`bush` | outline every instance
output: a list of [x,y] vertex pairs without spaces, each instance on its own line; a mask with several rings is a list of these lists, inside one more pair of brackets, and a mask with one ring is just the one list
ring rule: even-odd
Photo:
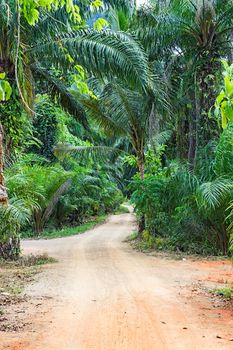
[[83,223],[93,216],[98,216],[112,212],[119,208],[120,205],[123,201],[123,196],[121,192],[117,187],[116,184],[108,180],[106,176],[103,174],[91,171],[87,174],[81,172],[77,172],[74,177],[72,184],[65,195],[60,200],[55,213],[55,219],[58,227],[69,224],[73,226],[78,225]]
[[160,170],[157,175],[147,175],[143,181],[135,178],[131,186],[133,189],[132,201],[135,206],[137,216],[144,215],[146,220],[146,228],[152,237],[161,237],[169,240],[169,247],[175,250],[184,251],[194,253],[211,254],[228,253],[229,232],[228,228],[229,224],[229,207],[231,199],[233,196],[232,188],[233,182],[230,176],[226,177],[219,176],[215,170],[212,174],[212,178],[207,181],[206,178],[196,176],[183,164],[172,162],[169,167]]
[[[104,172],[99,172],[75,165],[68,171],[59,163],[47,163],[40,157],[33,155],[28,155],[13,165],[7,171],[6,181],[9,192],[10,200],[10,205],[7,211],[2,209],[0,212],[0,218],[4,214],[7,220],[2,219],[0,227],[0,237],[2,242],[4,237],[18,237],[22,225],[25,231],[33,231],[39,235],[47,228],[51,230],[65,226],[76,226],[89,221],[92,217],[99,216],[115,211],[123,201],[123,195],[114,182],[109,180],[107,176]],[[20,220],[26,216],[26,220]],[[9,236],[9,230],[12,236]]]

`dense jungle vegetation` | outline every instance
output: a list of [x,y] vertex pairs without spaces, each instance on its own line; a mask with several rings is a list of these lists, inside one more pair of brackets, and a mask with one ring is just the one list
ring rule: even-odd
[[77,226],[101,215],[115,211],[126,198],[134,205],[139,225],[139,234],[149,247],[169,249],[201,254],[229,254],[233,248],[230,243],[233,224],[233,0],[152,0],[138,8],[135,1],[87,0],[0,0],[0,250],[0,256],[13,258],[20,253],[20,239],[21,235],[40,236],[45,229],[55,230],[70,226]]

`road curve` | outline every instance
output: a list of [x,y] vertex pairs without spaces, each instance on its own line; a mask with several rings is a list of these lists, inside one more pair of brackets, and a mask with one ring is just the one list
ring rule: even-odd
[[50,255],[58,258],[59,262],[46,269],[26,291],[32,298],[43,297],[48,300],[48,311],[39,322],[35,313],[34,333],[25,334],[21,336],[22,350],[200,350],[204,349],[213,350],[223,350],[232,349],[232,342],[217,337],[222,327],[201,316],[201,310],[194,306],[191,299],[184,298],[181,292],[201,273],[184,261],[174,261],[152,257],[134,251],[123,241],[134,229],[134,218],[132,214],[124,214],[110,217],[106,223],[82,235],[60,239],[33,241],[27,241],[22,244],[26,253],[46,252]]

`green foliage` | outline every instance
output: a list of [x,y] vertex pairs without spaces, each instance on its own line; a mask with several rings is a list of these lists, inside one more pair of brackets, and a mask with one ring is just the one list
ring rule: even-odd
[[[64,7],[67,12],[75,23],[81,23],[80,7],[72,0],[36,0],[38,1],[32,0],[18,0],[21,7],[22,12],[27,21],[31,25],[35,25],[39,21],[40,11],[41,9],[45,9],[49,11],[55,10],[59,8]],[[89,4],[92,11],[98,9],[103,6],[103,2],[100,0],[91,0],[89,1],[83,1],[83,3]],[[80,0],[80,5],[82,2]]]
[[146,250],[150,249],[163,250],[170,248],[170,244],[167,238],[158,236],[156,237],[150,234],[151,233],[147,230],[144,230],[143,233],[142,238],[143,236],[143,242],[138,242],[140,243],[136,246],[141,250]]
[[[97,225],[104,223],[107,217],[107,215],[103,215],[89,220],[86,222],[76,227],[64,227],[63,229],[50,231],[52,230],[45,230],[40,236],[41,239],[50,239],[64,237],[81,234],[86,232],[87,231],[92,229]],[[29,231],[26,231],[21,234],[23,238],[30,238],[34,237],[34,233]]]
[[31,214],[31,209],[28,202],[22,199],[20,199],[15,196],[9,199],[8,206],[0,206],[0,254],[1,258],[9,259],[14,259],[18,257],[20,253],[19,234],[21,228],[29,221]]
[[231,234],[230,239],[230,243],[229,250],[232,257],[233,255],[233,234]]
[[224,176],[224,175],[232,177],[233,173],[233,124],[229,123],[227,127],[223,132],[220,137],[219,142],[217,146],[217,150],[214,165],[214,169],[218,176]]
[[39,144],[30,149],[35,153],[37,153],[46,158],[50,160],[54,160],[53,148],[56,143],[56,137],[58,121],[57,115],[58,115],[58,109],[51,103],[47,97],[42,98],[38,97],[38,100],[36,104],[36,114],[33,119],[33,134],[35,138],[39,140]]
[[[83,13],[84,17],[90,15],[90,11],[96,11],[104,4],[100,1],[80,1],[78,6],[73,0],[49,0],[43,1],[20,0],[16,1],[2,1],[0,21],[1,26],[0,35],[1,42],[0,49],[4,58],[1,64],[4,71],[1,75],[0,83],[2,99],[9,99],[11,92],[11,87],[18,91],[18,96],[27,112],[33,114],[34,109],[35,81],[39,76],[43,75],[43,90],[47,82],[49,86],[48,90],[54,98],[59,96],[59,101],[67,110],[72,111],[79,120],[86,122],[83,112],[71,95],[68,88],[72,84],[71,76],[80,92],[92,95],[91,91],[86,83],[86,75],[94,73],[103,77],[113,74],[129,79],[132,83],[137,84],[145,88],[148,84],[147,58],[139,44],[129,35],[122,33],[114,33],[109,30],[97,30],[91,28],[87,29],[85,23],[80,23],[80,8],[84,6]],[[96,25],[99,29],[104,20],[100,18]],[[5,78],[5,74],[9,76],[10,86]]]
[[[208,180],[201,174],[196,176],[183,165],[178,163],[171,163],[169,167],[165,168],[159,167],[156,175],[147,174],[143,182],[136,177],[132,185],[134,191],[132,197],[136,212],[139,216],[143,214],[146,218],[146,226],[149,232],[152,237],[161,237],[169,242],[168,246],[172,247],[176,250],[208,254],[213,253],[218,254],[221,250],[225,255],[228,251],[228,246],[231,217],[229,215],[230,210],[229,206],[233,197],[233,185],[232,172],[226,173],[224,178],[222,175],[222,168],[225,160],[228,165],[228,147],[225,153],[222,148],[222,143],[227,140],[232,131],[229,127],[222,136],[222,138],[216,150],[216,156],[213,162],[215,166],[210,178]],[[218,152],[221,152],[221,163],[218,162],[220,156]]]
[[63,196],[56,211],[56,220],[59,226],[60,226],[66,222],[75,225],[83,223],[90,217],[112,212],[118,208],[123,201],[123,197],[120,191],[114,183],[108,179],[106,175],[101,171],[94,171],[90,170],[85,172],[81,169],[77,169],[74,177],[73,182],[66,195]]
[[29,201],[33,204],[32,209],[35,231],[39,234],[43,229],[45,225],[53,213],[60,198],[65,192],[69,186],[72,175],[71,173],[67,172],[59,165],[49,166],[50,165],[45,166],[36,164],[32,165],[16,163],[10,170],[9,172],[11,176],[7,180],[6,178],[10,196],[13,192],[18,198],[24,198],[25,201]]
[[4,73],[0,73],[0,101],[8,101],[10,98],[12,93],[12,89],[10,84],[5,78],[6,74]]
[[138,237],[138,231],[133,232],[130,236],[129,235],[126,239],[126,242],[131,242],[137,239]]
[[224,288],[218,289],[215,291],[216,294],[224,297],[225,298],[233,298],[233,287],[228,287]]
[[222,128],[224,129],[226,128],[228,123],[233,121],[233,63],[229,66],[227,61],[223,60],[223,63],[225,70],[223,73],[224,79],[224,87],[221,91],[216,100],[215,107],[215,113],[217,116],[220,112],[222,119]]
[[4,130],[5,136],[4,140],[5,146],[5,152],[7,156],[11,156],[19,154],[32,144],[36,144],[38,141],[32,138],[32,126],[30,121],[25,113],[22,113],[21,106],[18,100],[13,95],[10,102],[12,103],[0,104],[0,120]]
[[[19,232],[22,225],[29,228],[32,227],[36,234],[41,234],[45,227],[60,227],[66,225],[79,225],[94,216],[98,216],[115,211],[119,207],[123,200],[123,196],[117,187],[99,167],[99,171],[94,171],[90,168],[79,166],[69,158],[64,165],[71,169],[68,171],[58,164],[46,164],[46,159],[33,155],[29,155],[12,165],[6,174],[6,181],[10,198],[16,197],[19,202],[19,214],[25,215],[24,210],[25,210],[29,218],[33,220],[33,226],[31,222],[19,221],[20,215],[12,215],[15,219],[16,224],[15,233]],[[6,238],[10,229],[13,233],[11,226],[7,232],[4,225],[1,232],[6,232]],[[12,224],[12,220],[6,220],[5,225]]]
[[[233,226],[233,130],[231,121],[233,117],[233,67],[224,61],[224,86],[221,92],[221,57],[232,56],[232,42],[231,33],[233,9],[232,2],[220,0],[195,2],[182,0],[154,1],[136,11],[132,1],[103,1],[41,0],[20,0],[7,2],[3,1],[0,16],[0,50],[2,54],[1,69],[0,78],[1,120],[5,133],[5,154],[8,161],[6,170],[11,209],[0,212],[8,219],[2,223],[2,231],[11,232],[15,237],[23,225],[25,230],[34,228],[38,233],[45,229],[53,232],[54,228],[85,223],[91,218],[117,210],[123,199],[120,187],[126,194],[125,183],[132,182],[127,193],[133,192],[132,198],[137,216],[146,219],[143,244],[150,248],[178,250],[209,254],[228,253],[228,243]],[[28,122],[21,106],[32,115],[32,121]],[[219,120],[220,114],[224,131],[220,134]],[[85,22],[86,16],[90,18],[91,28]],[[35,87],[40,94],[35,102]],[[107,21],[98,15],[102,10]],[[75,231],[66,228],[64,235]],[[26,150],[34,155],[21,155]],[[215,102],[215,114],[210,113]]]
[[[17,1],[1,1],[0,30],[1,72],[5,71],[10,83],[5,78],[5,72],[0,75],[0,92],[2,113],[1,117],[6,135],[6,154],[9,158],[10,167],[7,171],[7,183],[10,198],[14,197],[25,202],[24,206],[33,218],[34,228],[38,233],[53,220],[62,222],[61,213],[57,214],[67,190],[74,178],[80,176],[80,183],[90,175],[93,162],[88,164],[88,171],[82,167],[76,172],[71,158],[62,160],[60,164],[46,164],[46,160],[28,162],[21,159],[21,152],[27,148],[53,161],[52,148],[55,142],[68,143],[73,146],[88,146],[93,143],[85,135],[85,140],[81,139],[74,130],[77,126],[71,117],[59,112],[59,108],[50,108],[49,104],[43,103],[35,110],[35,86],[40,91],[49,91],[51,97],[78,120],[88,129],[87,119],[83,108],[71,92],[70,86],[74,83],[78,93],[96,98],[86,82],[87,76],[94,74],[102,78],[115,76],[129,82],[132,87],[138,85],[139,89],[149,89],[150,77],[147,57],[141,46],[130,34],[114,32],[106,29],[107,22],[101,18],[94,23],[95,29],[87,28],[84,19],[104,6],[102,1],[82,1],[78,3],[71,0],[47,0],[43,1],[17,0]],[[80,222],[89,215],[115,210],[122,200],[122,196],[115,183],[102,173],[95,184],[89,185],[82,190],[83,199],[80,204],[65,197],[65,221],[76,209],[75,220]],[[29,135],[29,142],[26,136],[31,132],[30,123],[27,124],[23,109],[34,118],[34,135]],[[11,166],[11,149],[16,153],[17,162]],[[19,232],[21,226],[17,224],[12,236]],[[96,166],[95,171],[101,171],[101,167]],[[9,98],[12,94],[14,98],[13,103]],[[84,212],[84,218],[77,217]],[[12,237],[9,231],[6,236]],[[18,113],[12,113],[14,108]],[[8,139],[11,144],[7,144]]]
[[59,143],[67,144],[80,145],[86,143],[79,138],[83,136],[83,129],[82,125],[74,120],[71,115],[67,113],[56,104],[52,102],[47,95],[38,95],[36,102],[36,114],[33,119],[32,126],[33,124],[33,136],[40,142],[29,149],[31,151],[40,155],[54,162],[55,158],[54,153],[54,149],[55,145]]
[[121,204],[114,212],[115,215],[124,214],[126,214],[130,212],[128,206],[127,206],[123,204]]
[[[163,71],[170,100],[173,106],[172,118],[167,118],[166,113],[156,111],[157,121],[150,123],[150,137],[154,140],[158,139],[160,132],[171,131],[169,137],[162,142],[166,145],[157,158],[152,146],[145,158],[145,178],[142,182],[136,175],[131,186],[132,198],[138,218],[145,216],[147,229],[151,237],[149,242],[153,245],[154,238],[162,237],[172,249],[177,250],[209,254],[228,253],[229,236],[232,231],[232,187],[233,183],[232,154],[232,128],[230,124],[231,114],[232,66],[225,64],[224,80],[225,86],[216,103],[216,112],[214,116],[209,111],[214,104],[219,90],[221,75],[220,58],[229,57],[232,44],[229,34],[232,21],[233,6],[231,2],[215,1],[202,1],[197,5],[191,1],[174,0],[166,2],[151,1],[148,6],[142,7],[133,19],[132,26],[134,33],[143,45],[147,53],[152,67],[156,67],[156,71]],[[222,111],[224,128],[228,124],[220,138],[219,115]],[[135,155],[126,158],[127,164],[135,165]],[[152,143],[147,139],[145,150]]]
[[103,30],[103,28],[108,26],[108,22],[103,18],[100,18],[96,20],[94,24],[93,28],[100,31],[102,28]]
[[30,206],[28,202],[22,199],[18,199],[16,196],[11,198],[8,206],[6,207],[0,206],[0,241],[4,243],[8,241],[9,237],[17,237],[18,232],[19,232],[21,227],[30,219],[31,212],[30,210]]

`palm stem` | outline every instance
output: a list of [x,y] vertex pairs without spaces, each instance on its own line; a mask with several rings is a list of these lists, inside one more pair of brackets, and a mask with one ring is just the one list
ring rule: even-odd
[[3,143],[4,135],[3,128],[1,122],[0,123],[0,204],[7,206],[8,204],[8,198],[7,191],[5,185],[3,169],[4,167],[4,154]]

